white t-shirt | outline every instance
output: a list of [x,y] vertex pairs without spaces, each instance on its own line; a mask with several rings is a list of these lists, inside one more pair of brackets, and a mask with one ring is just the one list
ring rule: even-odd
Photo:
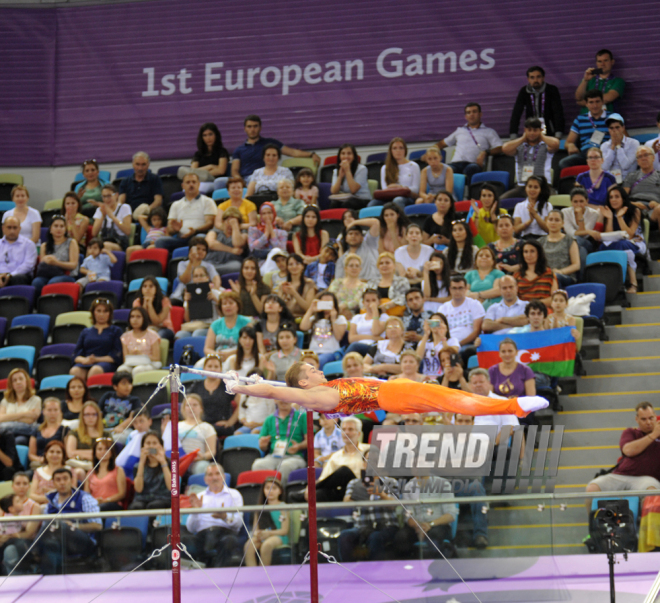
[[[42,218],[40,212],[31,207],[27,207],[27,215],[25,219],[21,224],[21,228],[19,234],[24,236],[30,240],[32,237],[32,224],[37,223],[42,224]],[[15,209],[11,209],[4,213],[2,220],[3,224],[7,218],[14,216]]]
[[193,426],[183,421],[178,423],[179,437],[182,446],[186,454],[198,449],[202,455],[207,452],[208,448],[206,440],[212,436],[216,435],[215,428],[207,422],[201,422]]
[[[509,425],[514,426],[520,425],[518,418],[514,414],[508,415],[492,415],[476,416],[474,419],[474,425],[497,425],[499,434],[503,426]],[[488,396],[488,397],[496,399],[507,399],[502,396],[500,396],[491,391]]]
[[263,424],[268,416],[272,415],[275,410],[275,402],[269,399],[250,396],[248,396],[246,400],[241,402],[239,406],[239,420],[243,423],[247,422]]
[[234,369],[236,357],[234,354],[225,360],[222,367],[224,374],[231,370],[236,370],[239,375],[243,377],[247,377],[248,372],[255,368],[255,363],[254,359],[250,358],[244,358],[242,365],[240,369]]
[[316,285],[319,290],[323,290],[327,288],[325,283],[324,274],[328,265],[319,263],[318,265],[317,272]]
[[[411,160],[406,163],[398,165],[399,176],[398,177],[398,184],[402,186],[410,189],[411,195],[418,195],[420,186],[420,181],[421,173],[419,165]],[[385,176],[386,171],[386,167],[384,164],[381,169],[381,186],[384,190],[388,187]]]
[[452,337],[447,340],[445,344],[442,343],[434,344],[432,340],[427,341],[422,360],[422,373],[429,376],[438,377],[443,375],[443,370],[439,359],[438,354],[443,347],[449,347],[460,348],[460,341],[454,337]]
[[413,268],[420,270],[422,270],[425,262],[429,260],[434,250],[432,247],[422,244],[420,253],[417,259],[412,259],[408,252],[408,246],[401,246],[395,250],[395,260],[402,265],[404,269]]
[[[332,325],[329,320],[325,318],[321,318],[312,324],[312,334],[309,349],[319,354],[326,353],[331,353],[340,349],[340,343],[334,335]],[[346,317],[340,314],[336,319],[335,324],[344,325],[348,325]]]
[[[526,198],[525,201],[518,203],[515,207],[513,215],[514,219],[519,217],[523,223],[527,222],[531,217],[528,208],[529,201]],[[530,226],[519,233],[518,234],[519,237],[523,237],[524,235],[531,234],[542,236],[547,234],[538,224],[536,220],[533,220]],[[545,219],[553,208],[549,202],[546,202],[541,212],[541,217]]]
[[[351,320],[351,324],[356,325],[356,333],[359,335],[372,335],[372,329],[373,319],[367,320],[366,318],[366,314],[359,314],[354,316]],[[367,344],[375,342],[374,339],[363,339],[358,342]]]
[[[126,203],[119,205],[115,208],[115,214],[118,220],[122,223],[126,216],[132,216],[132,210],[130,205]],[[124,232],[120,230],[116,224],[112,221],[110,217],[106,216],[102,227],[112,227],[117,234],[123,236],[127,236]],[[103,215],[98,207],[93,216],[93,220],[102,219]]]
[[168,216],[168,220],[182,220],[181,234],[185,233],[188,229],[197,229],[203,226],[206,222],[205,217],[211,215],[215,216],[217,213],[217,207],[213,199],[201,194],[190,202],[185,197],[178,201],[174,202],[170,208]]
[[455,308],[451,300],[442,304],[439,310],[447,319],[449,326],[451,337],[461,341],[472,332],[474,321],[485,316],[485,310],[483,306],[479,301],[472,298],[466,297],[462,304]]

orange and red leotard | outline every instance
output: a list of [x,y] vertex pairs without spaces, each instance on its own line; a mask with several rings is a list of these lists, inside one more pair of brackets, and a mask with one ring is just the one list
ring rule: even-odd
[[515,398],[507,399],[492,398],[444,387],[440,385],[419,383],[406,379],[399,379],[384,382],[363,378],[341,378],[322,384],[338,391],[340,398],[338,406],[324,414],[331,415],[344,415],[357,414],[379,409],[398,414],[404,414],[434,412],[451,412],[474,416],[502,414],[514,414],[519,417],[524,417],[529,413],[522,409]]

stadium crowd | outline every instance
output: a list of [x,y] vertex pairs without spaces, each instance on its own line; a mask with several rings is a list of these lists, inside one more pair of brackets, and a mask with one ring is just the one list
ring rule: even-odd
[[[576,343],[581,337],[565,288],[582,282],[589,255],[601,249],[625,252],[628,293],[637,291],[637,263],[646,262],[648,229],[660,222],[660,137],[642,144],[627,134],[624,117],[615,110],[626,83],[612,74],[613,53],[601,49],[576,90],[577,115],[569,126],[559,94],[539,66],[531,66],[513,108],[508,142],[482,122],[482,106],[472,101],[465,106],[465,124],[412,160],[403,139],[392,138],[383,161],[363,165],[354,144],[344,143],[324,167],[328,179],[322,181],[319,155],[261,136],[261,118],[251,114],[244,120],[246,142],[229,153],[214,122],[200,126],[193,162],[166,176],[179,178],[182,192],[168,195],[146,152],[134,153],[131,174],[112,184],[105,179],[95,159],[82,163],[81,177],[63,197],[60,210],[40,213],[30,205],[29,189],[19,184],[11,193],[15,207],[2,217],[0,297],[25,298],[30,312],[11,316],[1,325],[11,336],[4,358],[18,362],[8,373],[0,409],[0,473],[14,488],[0,503],[6,515],[169,508],[168,409],[143,407],[148,395],[132,393],[137,384],[156,384],[168,362],[283,380],[288,367],[300,359],[321,368],[330,376],[404,378],[505,398],[557,390],[557,381],[521,363],[515,341],[505,337],[499,344],[500,363],[470,370],[482,335],[535,332],[569,326]],[[190,506],[213,508],[243,504],[241,490],[225,486],[223,468],[212,461],[232,437],[255,435],[253,471],[262,471],[259,498],[265,505],[307,498],[307,489],[291,476],[304,467],[307,437],[314,437],[320,501],[365,501],[389,497],[363,478],[368,435],[378,417],[346,418],[341,425],[320,416],[316,435],[308,434],[300,412],[286,403],[229,395],[220,379],[208,378],[187,381],[179,431],[183,452],[192,454],[184,481],[191,483]],[[424,531],[450,555],[459,508],[452,502],[421,505],[405,522],[389,507],[362,508],[338,542],[343,560],[411,556]],[[245,542],[241,513],[190,514],[184,540],[210,566],[228,565],[244,545],[247,564],[270,563],[276,550],[288,542],[291,514],[273,511],[253,520],[254,545]],[[93,554],[101,520],[88,520],[47,532],[28,560],[44,572],[59,571],[63,557]],[[4,572],[12,571],[40,529],[35,522],[3,523],[0,539]],[[384,424],[472,424],[472,417],[432,414],[384,417]],[[479,504],[472,504],[473,546],[488,547],[487,516]],[[38,326],[59,350],[22,339],[17,326]],[[511,182],[487,170],[488,162],[513,157]],[[631,443],[659,430],[647,424],[626,437],[627,450],[638,451]],[[479,417],[474,424],[518,425],[513,417]],[[402,498],[425,497],[418,478],[411,476],[410,488]],[[11,354],[12,346],[33,346],[31,361]],[[451,483],[438,476],[437,490],[451,500]],[[137,449],[130,463],[116,451]],[[484,495],[484,485],[475,481],[474,495]],[[50,390],[45,379],[64,377]],[[46,322],[32,322],[29,316],[46,316]],[[283,154],[297,161],[281,166]],[[74,304],[59,306],[62,296]]]

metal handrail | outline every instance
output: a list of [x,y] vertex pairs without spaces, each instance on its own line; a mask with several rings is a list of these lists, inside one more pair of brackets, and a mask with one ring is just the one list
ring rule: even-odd
[[[592,492],[577,492],[561,494],[549,493],[494,496],[454,497],[425,498],[421,500],[404,500],[406,506],[426,505],[434,503],[443,504],[469,504],[477,502],[490,503],[535,501],[548,502],[564,500],[622,497],[641,497],[657,495],[657,491],[639,490],[638,491]],[[67,513],[59,515],[61,519],[88,519],[170,515],[172,509],[145,509],[143,510],[113,511],[94,513]],[[392,507],[398,504],[398,500],[380,500],[376,501],[359,501],[324,503],[318,503],[318,510],[336,509],[340,508],[351,509],[365,507]],[[263,509],[263,505],[246,505],[237,507],[203,508],[181,508],[181,514],[191,514],[229,512],[258,512]],[[297,510],[306,511],[308,507],[307,503],[295,503],[289,504],[283,503],[276,505],[268,505],[268,510]],[[21,516],[19,521],[48,521],[53,519],[53,514],[40,514],[42,515]],[[17,516],[0,517],[0,523],[17,521]]]

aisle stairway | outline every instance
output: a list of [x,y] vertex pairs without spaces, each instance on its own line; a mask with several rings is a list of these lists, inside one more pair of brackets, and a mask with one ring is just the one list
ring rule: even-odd
[[[595,330],[586,330],[584,347],[586,376],[576,378],[572,388],[570,382],[560,397],[563,411],[555,414],[555,424],[566,426],[555,493],[581,492],[599,470],[613,466],[620,455],[618,444],[622,429],[635,426],[633,407],[640,401],[650,401],[660,411],[660,264],[655,260],[652,264],[653,275],[644,277],[642,292],[628,296],[631,308],[608,308],[609,325],[606,330],[610,341],[599,342]],[[578,554],[587,552],[582,540],[588,533],[586,511],[582,501],[568,500],[564,509],[557,504],[539,511],[536,503],[491,508],[489,512],[489,548],[483,551],[470,550],[465,556],[496,556]]]

